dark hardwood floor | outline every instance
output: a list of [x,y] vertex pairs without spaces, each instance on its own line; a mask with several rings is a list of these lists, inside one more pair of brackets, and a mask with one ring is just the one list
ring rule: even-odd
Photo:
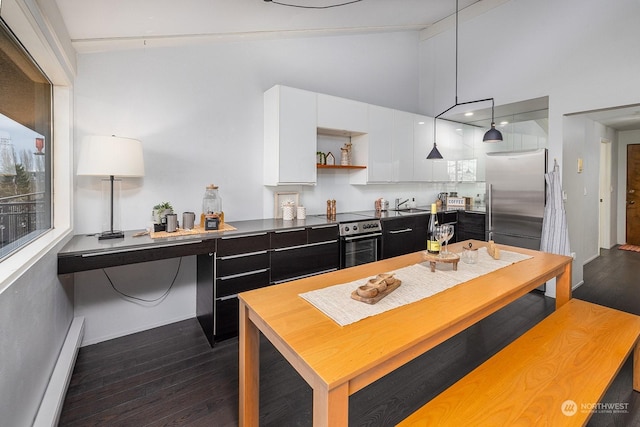
[[[238,365],[237,338],[224,341],[210,348],[196,320],[192,319],[81,348],[61,415],[60,426],[160,426],[177,425],[200,426],[236,426],[238,417]],[[537,292],[533,292],[352,396],[350,400],[350,426],[393,426],[553,311],[555,302]],[[293,369],[264,338],[261,345],[260,413],[262,426],[311,426],[311,390]],[[575,297],[640,315],[640,253],[612,250],[602,250],[600,257],[585,266],[584,284],[573,293]],[[640,426],[640,393],[632,392],[632,367],[629,359],[600,402],[621,404],[627,408],[621,413],[594,413],[589,426]]]

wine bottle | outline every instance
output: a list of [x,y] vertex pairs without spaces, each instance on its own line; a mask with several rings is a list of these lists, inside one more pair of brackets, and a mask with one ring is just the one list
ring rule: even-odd
[[431,206],[431,213],[428,225],[427,234],[428,238],[427,243],[427,251],[431,254],[439,254],[440,250],[440,246],[439,242],[436,237],[436,230],[438,226],[437,211],[437,206],[434,202]]

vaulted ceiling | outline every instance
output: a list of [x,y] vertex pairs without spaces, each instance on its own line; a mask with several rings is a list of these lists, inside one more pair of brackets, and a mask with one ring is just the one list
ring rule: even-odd
[[[413,30],[423,29],[455,13],[456,0],[281,0],[281,2],[305,7],[289,7],[275,2],[260,0],[131,0],[116,2],[109,0],[56,0],[70,35],[73,41],[104,39],[165,37],[214,35],[248,35],[278,33],[296,33]],[[460,11],[479,0],[459,0]],[[319,9],[310,9],[307,7],[326,7],[342,3],[350,3],[342,6]]]
[[[227,39],[363,33],[431,29],[456,13],[456,0],[279,0],[279,2],[303,7],[284,6],[277,1],[251,0],[131,0],[115,2],[111,0],[55,0],[60,11],[75,48],[78,52],[109,49],[119,44],[158,42],[169,39],[183,43],[190,39],[203,37]],[[640,107],[633,106],[629,108],[592,112],[589,117],[619,130],[640,129]],[[461,18],[465,12],[470,16],[504,3],[509,0],[457,0]]]

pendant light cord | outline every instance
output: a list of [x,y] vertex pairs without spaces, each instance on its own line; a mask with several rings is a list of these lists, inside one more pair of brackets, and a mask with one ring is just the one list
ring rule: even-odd
[[456,55],[455,60],[455,104],[458,104],[458,0],[456,0],[456,4],[455,25],[455,51]]

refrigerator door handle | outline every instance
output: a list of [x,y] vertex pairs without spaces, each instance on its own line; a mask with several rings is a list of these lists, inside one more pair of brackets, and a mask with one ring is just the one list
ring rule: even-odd
[[488,220],[487,224],[489,233],[489,240],[491,240],[491,235],[493,230],[492,213],[492,202],[493,196],[492,198],[493,185],[489,183],[488,188],[488,201],[487,205],[488,209]]

